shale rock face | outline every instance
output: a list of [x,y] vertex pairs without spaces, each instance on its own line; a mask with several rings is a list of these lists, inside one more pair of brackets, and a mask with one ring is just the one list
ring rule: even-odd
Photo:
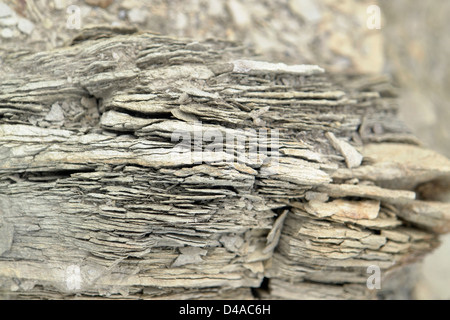
[[[235,44],[213,40],[201,42],[164,37],[128,29],[95,28],[84,30],[69,46],[52,51],[29,54],[17,52],[4,57],[0,85],[0,296],[6,298],[126,297],[131,298],[254,298],[372,298],[381,292],[367,288],[368,267],[380,268],[382,285],[388,286],[390,272],[418,259],[437,245],[437,234],[450,231],[449,205],[416,196],[416,188],[450,179],[450,160],[424,148],[396,117],[395,91],[385,77],[330,74],[314,65],[293,66],[252,60],[251,53]],[[260,287],[265,277],[269,290],[252,290]]]

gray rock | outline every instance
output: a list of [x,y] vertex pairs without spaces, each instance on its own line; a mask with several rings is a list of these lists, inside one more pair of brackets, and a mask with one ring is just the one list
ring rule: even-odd
[[34,28],[34,24],[29,20],[24,18],[19,18],[18,24],[18,28],[21,32],[26,34],[29,35],[33,32]]

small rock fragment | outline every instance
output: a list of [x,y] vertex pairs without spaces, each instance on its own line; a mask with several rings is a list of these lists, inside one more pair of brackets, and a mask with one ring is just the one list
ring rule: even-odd
[[120,9],[122,10],[119,10],[118,14],[118,18],[121,20],[125,20],[127,15],[127,14],[126,10]]
[[18,29],[23,33],[29,35],[33,32],[34,28],[34,24],[29,20],[24,18],[19,18],[18,23]]
[[233,252],[238,252],[240,247],[244,244],[244,240],[242,237],[238,236],[231,236],[225,235],[220,238],[220,241],[228,251]]
[[8,17],[13,15],[14,13],[12,9],[7,5],[3,2],[0,2],[0,18]]
[[333,133],[327,131],[326,135],[333,147],[343,155],[348,168],[354,168],[360,166],[361,163],[363,159],[363,156],[352,146],[348,143],[342,140],[335,137]]
[[318,192],[308,191],[305,195],[306,200],[311,201],[315,201],[324,202],[328,201],[329,198],[327,194],[325,193]]
[[214,99],[219,99],[220,97],[218,93],[211,93],[207,92],[195,87],[185,86],[187,87],[184,87],[180,88],[180,91],[189,95],[190,96],[202,97]]
[[0,256],[4,253],[10,250],[13,241],[14,231],[14,227],[12,224],[4,222],[0,222]]
[[301,158],[311,161],[316,162],[323,162],[321,155],[317,153],[310,150],[304,149],[294,149],[284,148],[286,149],[282,149],[279,151],[283,154]]
[[13,11],[12,15],[5,17],[0,17],[0,25],[5,26],[13,26],[17,25],[18,21],[17,15]]
[[204,262],[201,256],[205,256],[207,254],[207,250],[195,247],[181,247],[183,248],[178,248],[181,253],[177,258],[172,265],[172,267],[177,267],[182,266],[188,264],[192,264]]
[[11,29],[9,28],[4,28],[3,30],[2,28],[1,34],[2,38],[9,38],[13,37],[13,33]]
[[427,201],[416,201],[402,207],[398,214],[403,219],[414,224],[439,234],[447,234],[450,230],[450,204],[446,203]]
[[179,109],[175,109],[171,110],[171,112],[174,117],[180,120],[182,120],[188,122],[194,122],[199,121],[197,117],[194,115],[193,114],[184,112]]
[[318,201],[310,201],[305,207],[306,211],[309,213],[319,217],[327,217],[336,215],[336,216],[349,218],[357,220],[361,219],[365,219],[372,220],[377,218],[380,208],[380,202],[372,200],[362,201],[350,201],[340,199],[326,203]]
[[289,0],[289,6],[292,12],[304,20],[311,23],[317,22],[321,20],[322,16],[320,9],[317,5],[317,2],[312,0]]
[[50,112],[46,115],[45,120],[47,121],[56,122],[63,121],[64,119],[64,114],[62,109],[58,103],[56,103],[52,105]]
[[413,199],[414,201],[416,196],[415,192],[406,190],[396,190],[380,188],[381,187],[360,184],[356,185],[344,184],[329,184],[327,185],[319,186],[318,191],[326,193],[331,197],[362,197],[381,201],[391,203],[399,204],[406,203],[410,203]]
[[187,44],[186,44],[185,48],[186,50],[197,51],[206,51],[207,49],[204,45],[198,42],[192,42]]

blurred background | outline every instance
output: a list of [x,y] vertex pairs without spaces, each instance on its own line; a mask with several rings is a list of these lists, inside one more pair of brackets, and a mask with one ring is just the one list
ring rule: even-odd
[[[95,24],[122,25],[133,25],[142,30],[147,30],[162,34],[198,39],[217,38],[240,42],[254,50],[261,59],[296,64],[317,64],[331,72],[372,73],[388,75],[399,88],[399,116],[428,147],[450,157],[450,36],[450,1],[443,0],[262,0],[25,0],[0,0],[0,62],[3,53],[11,50],[27,52],[51,49],[65,44],[84,27]],[[441,247],[427,257],[418,268],[419,279],[415,292],[415,299],[450,299],[450,236],[445,236]]]

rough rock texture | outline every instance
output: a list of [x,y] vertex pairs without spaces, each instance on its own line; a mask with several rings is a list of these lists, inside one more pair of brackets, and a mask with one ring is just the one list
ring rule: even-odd
[[[252,298],[250,288],[258,288],[266,276],[269,291],[254,290],[254,295],[275,298],[369,298],[384,295],[366,288],[367,268],[376,264],[381,270],[385,282],[390,272],[418,259],[437,245],[436,234],[449,231],[448,205],[416,198],[416,187],[450,177],[450,160],[422,147],[395,116],[397,109],[395,91],[384,76],[367,77],[325,73],[320,66],[291,66],[253,61],[252,53],[232,43],[212,40],[200,42],[135,32],[134,28],[87,28],[65,48],[32,54],[16,52],[5,56],[0,83],[0,229],[0,281],[2,297],[68,298],[73,297],[187,298]],[[180,143],[174,133],[191,139]],[[232,141],[218,139],[232,136]]]

